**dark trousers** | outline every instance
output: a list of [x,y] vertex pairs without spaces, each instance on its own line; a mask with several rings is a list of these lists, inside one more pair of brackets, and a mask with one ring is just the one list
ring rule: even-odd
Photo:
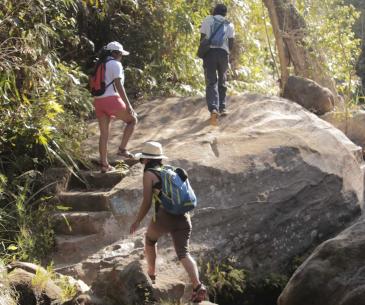
[[228,65],[228,56],[227,52],[223,49],[219,48],[211,48],[206,55],[203,60],[203,65],[205,74],[206,90],[206,98],[208,109],[210,112],[214,110],[218,111],[222,111],[226,107],[225,103],[226,93],[227,89],[226,84]]

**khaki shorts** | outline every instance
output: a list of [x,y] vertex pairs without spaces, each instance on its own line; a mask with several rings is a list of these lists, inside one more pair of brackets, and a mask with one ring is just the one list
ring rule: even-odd
[[188,213],[181,215],[173,215],[168,213],[160,206],[156,215],[156,220],[155,222],[152,220],[147,230],[146,237],[146,244],[150,246],[154,246],[159,238],[163,235],[169,233],[171,235],[176,253],[179,260],[186,257],[189,253],[189,241],[192,229],[190,217]]

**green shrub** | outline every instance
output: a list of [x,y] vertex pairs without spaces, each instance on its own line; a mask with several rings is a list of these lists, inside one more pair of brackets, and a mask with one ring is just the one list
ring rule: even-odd
[[236,263],[235,259],[229,258],[220,262],[216,260],[211,261],[203,265],[201,272],[203,276],[203,282],[207,285],[210,298],[213,302],[222,305],[236,304],[249,305],[276,305],[276,301],[278,297],[288,281],[288,277],[284,275],[272,274],[261,280],[253,280],[252,274],[245,270],[244,269],[235,267]]

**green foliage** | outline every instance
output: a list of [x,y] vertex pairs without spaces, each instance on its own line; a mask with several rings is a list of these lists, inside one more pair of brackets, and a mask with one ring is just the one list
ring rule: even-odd
[[236,262],[232,259],[228,259],[222,262],[213,261],[209,262],[203,267],[201,272],[204,276],[204,281],[208,288],[209,295],[213,298],[213,302],[215,302],[223,305],[226,304],[232,304],[237,301],[242,299],[246,290],[247,284],[247,273],[242,269],[236,269],[234,266]]
[[22,260],[32,260],[44,258],[54,244],[54,234],[51,219],[49,215],[53,210],[53,206],[49,204],[49,197],[43,194],[44,187],[41,188],[42,182],[39,172],[29,171],[14,179],[4,187],[5,191],[0,194],[0,203],[2,203],[2,216],[0,224],[0,240],[2,247],[3,256],[8,260],[15,258]]
[[86,82],[86,76],[73,60],[64,61],[77,51],[78,37],[76,1],[68,0],[57,1],[43,0],[24,1],[4,0],[0,5],[0,97],[0,158],[0,241],[2,246],[0,252],[8,258],[16,257],[21,259],[32,260],[44,257],[53,245],[53,233],[49,215],[53,208],[48,203],[49,199],[42,193],[41,170],[55,164],[63,164],[71,169],[77,167],[76,160],[83,158],[80,145],[86,134],[86,126],[81,119],[90,113],[91,105],[88,92],[82,84]]
[[49,265],[45,271],[43,268],[38,268],[34,277],[33,278],[31,283],[34,290],[40,294],[43,292],[46,286],[49,281],[53,281],[57,286],[61,288],[61,302],[63,303],[70,300],[75,297],[78,292],[77,286],[72,282],[70,281],[70,277],[59,274],[56,274],[54,270],[53,265]]
[[265,278],[258,281],[253,279],[255,277],[244,269],[236,267],[236,260],[232,258],[219,262],[216,259],[205,264],[200,272],[203,274],[203,281],[207,285],[210,298],[214,302],[221,305],[236,304],[238,303],[244,305],[276,305],[276,301],[278,297],[288,281],[288,277],[286,275],[270,274]]
[[69,277],[65,276],[61,276],[58,280],[57,282],[62,291],[61,297],[62,301],[63,302],[67,301],[75,297],[78,292],[78,290],[75,284],[71,283]]
[[[168,0],[154,1],[150,0],[126,1],[121,5],[119,0],[110,0],[105,2],[102,9],[96,10],[94,1],[83,1],[87,4],[84,9],[88,12],[82,15],[89,16],[84,23],[88,25],[82,28],[83,34],[93,41],[97,50],[111,40],[118,40],[122,42],[126,49],[131,51],[131,55],[123,59],[126,67],[126,85],[128,93],[133,97],[163,95],[191,95],[204,94],[204,77],[201,59],[197,58],[196,53],[200,37],[200,26],[203,19],[210,14],[215,4],[210,1],[176,1]],[[231,94],[250,89],[263,92],[265,84],[272,84],[272,78],[268,77],[272,72],[272,66],[265,65],[272,60],[268,57],[265,29],[265,24],[261,20],[263,15],[261,3],[254,0],[244,1],[223,1],[229,6],[228,17],[235,25],[237,34],[235,50],[232,54],[232,69],[230,75],[229,89]],[[102,28],[103,35],[97,35]]]
[[355,67],[359,54],[360,39],[356,39],[352,27],[361,14],[351,5],[346,5],[345,1],[341,0],[329,0],[319,1],[312,0],[310,1],[299,1],[299,5],[308,25],[309,31],[308,42],[313,48],[314,52],[320,52],[323,59],[324,68],[326,69],[336,82],[339,93],[343,95],[348,102],[351,99],[356,87],[354,85],[355,71]]

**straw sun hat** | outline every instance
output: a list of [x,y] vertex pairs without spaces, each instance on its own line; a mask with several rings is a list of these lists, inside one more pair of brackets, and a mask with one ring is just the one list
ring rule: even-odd
[[159,142],[149,141],[147,142],[145,142],[143,148],[142,152],[138,153],[137,153],[134,155],[135,159],[142,159],[140,158],[149,159],[166,159],[167,157],[163,155],[163,151],[162,146]]

